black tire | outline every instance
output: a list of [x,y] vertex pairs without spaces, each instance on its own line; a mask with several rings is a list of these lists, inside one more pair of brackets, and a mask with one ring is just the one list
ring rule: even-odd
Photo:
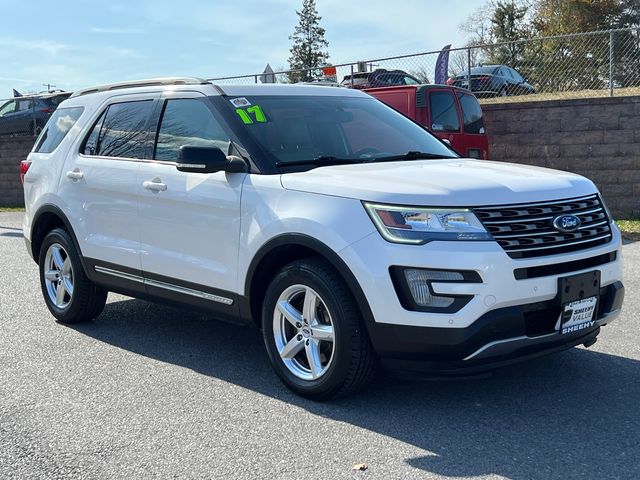
[[[351,394],[363,388],[372,380],[377,370],[377,359],[364,325],[361,314],[356,302],[341,276],[325,261],[318,259],[305,259],[290,263],[279,271],[270,284],[266,293],[262,314],[263,335],[267,351],[274,370],[286,386],[297,394],[315,400],[324,400]],[[330,316],[334,334],[332,358],[324,373],[319,378],[311,380],[299,378],[285,364],[277,348],[275,328],[276,318],[276,304],[281,295],[294,286],[305,286],[311,288],[319,297]]]
[[[61,228],[56,228],[47,234],[43,241],[39,254],[39,268],[41,289],[47,306],[58,323],[69,324],[85,322],[98,316],[104,308],[108,292],[92,283],[86,276],[81,263],[79,254],[68,232]],[[55,305],[55,299],[51,298],[48,288],[48,281],[45,277],[45,268],[47,268],[49,248],[59,246],[71,264],[72,294],[66,293],[65,300],[68,296],[67,304],[61,307]]]

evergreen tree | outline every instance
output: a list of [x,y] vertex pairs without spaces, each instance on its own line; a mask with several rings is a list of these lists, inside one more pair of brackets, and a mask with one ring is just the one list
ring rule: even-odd
[[[316,9],[315,0],[304,0],[302,10],[296,12],[299,17],[299,23],[295,28],[294,33],[288,38],[294,42],[290,51],[291,55],[288,60],[291,70],[307,69],[318,69],[328,63],[329,55],[325,49],[328,47],[328,43],[324,36],[326,30],[319,25],[321,18]],[[293,83],[301,81],[310,81],[322,74],[318,71],[311,70],[303,72],[289,72],[289,80]]]
[[525,55],[525,44],[521,43],[508,43],[511,42],[517,42],[530,37],[530,33],[527,23],[527,6],[512,0],[511,0],[509,1],[498,1],[495,5],[493,15],[490,20],[492,37],[496,43],[502,44],[491,51],[491,63],[504,64],[517,68],[524,59]]

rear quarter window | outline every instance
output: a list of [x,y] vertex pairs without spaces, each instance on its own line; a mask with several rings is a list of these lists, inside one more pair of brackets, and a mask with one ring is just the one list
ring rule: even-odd
[[484,134],[485,132],[482,110],[477,100],[474,96],[468,94],[458,93],[458,96],[462,112],[464,124],[464,132],[471,134]]
[[51,153],[56,149],[77,121],[84,110],[84,107],[59,108],[51,117],[48,121],[43,131],[37,141],[33,151],[39,153]]

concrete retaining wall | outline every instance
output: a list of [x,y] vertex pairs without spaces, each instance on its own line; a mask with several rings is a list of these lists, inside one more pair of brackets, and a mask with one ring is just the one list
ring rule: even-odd
[[20,162],[26,158],[34,143],[35,138],[30,136],[28,137],[0,137],[0,206],[24,206],[23,189],[19,178],[20,172]]

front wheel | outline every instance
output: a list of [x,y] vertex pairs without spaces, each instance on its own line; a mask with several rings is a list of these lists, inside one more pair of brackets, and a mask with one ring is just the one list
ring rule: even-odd
[[358,308],[352,295],[341,277],[324,261],[317,259],[307,259],[291,263],[280,270],[271,283],[266,293],[262,317],[264,341],[273,367],[285,385],[294,392],[311,399],[320,400],[347,395],[364,387],[374,377],[376,360]]
[[64,229],[55,228],[44,238],[39,257],[39,266],[41,286],[44,298],[48,308],[58,322],[68,324],[84,322],[96,317],[102,312],[106,302],[107,292],[94,284],[87,278],[82,267],[79,254],[70,236]]

